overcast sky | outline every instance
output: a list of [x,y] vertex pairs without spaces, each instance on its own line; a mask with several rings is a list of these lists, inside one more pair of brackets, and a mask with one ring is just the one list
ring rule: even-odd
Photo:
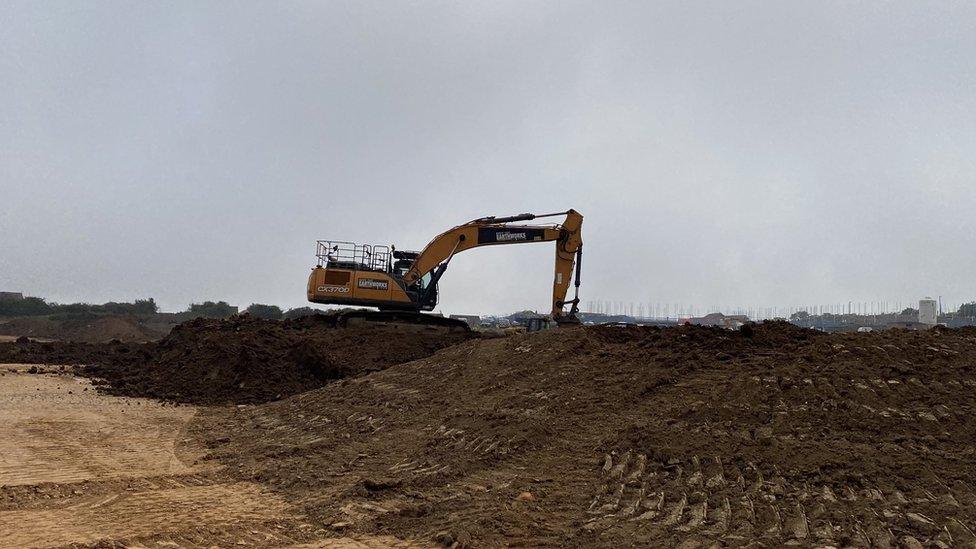
[[[976,298],[976,8],[973,2],[313,2],[3,2],[0,6],[0,288],[65,301],[125,300],[152,296],[168,311],[206,299],[302,306],[316,238],[382,243],[417,249],[446,228],[479,216],[577,209],[585,215],[582,299],[715,305],[791,305],[943,296],[950,302]],[[468,251],[456,257],[441,284],[444,312],[499,312],[548,306],[552,275],[550,243]]]

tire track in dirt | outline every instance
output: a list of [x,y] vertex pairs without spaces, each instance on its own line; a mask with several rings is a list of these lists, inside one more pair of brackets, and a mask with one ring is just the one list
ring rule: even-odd
[[970,419],[976,400],[976,332],[946,331],[824,335],[777,322],[737,332],[694,327],[667,329],[583,328],[464,343],[420,360],[273,403],[206,418],[233,435],[210,443],[215,460],[239,466],[239,478],[260,478],[317,521],[341,531],[393,534],[447,544],[584,547],[753,545],[764,546],[965,546],[975,540],[976,426]]
[[173,453],[185,425],[195,414],[195,408],[163,406],[142,399],[108,399],[98,396],[86,380],[67,375],[7,375],[2,378],[3,390],[0,394],[0,414],[5,419],[0,424],[0,485],[10,486],[51,482],[63,483],[165,474],[181,474],[193,472]]
[[0,366],[0,474],[0,548],[96,547],[197,548],[224,547],[325,547],[337,549],[422,546],[387,536],[333,537],[337,534],[310,523],[288,502],[265,486],[246,480],[234,480],[216,464],[197,460],[203,453],[186,430],[197,409],[193,407],[162,405],[156,402],[99,395],[85,381],[66,374],[28,374],[17,372],[23,368]]
[[67,505],[61,508],[0,511],[0,547],[55,547],[72,543],[85,544],[107,539],[114,540],[151,535],[176,535],[192,524],[205,524],[222,529],[235,524],[258,523],[280,518],[289,505],[252,483],[232,483],[131,493],[117,493],[90,501],[72,499],[61,503]]

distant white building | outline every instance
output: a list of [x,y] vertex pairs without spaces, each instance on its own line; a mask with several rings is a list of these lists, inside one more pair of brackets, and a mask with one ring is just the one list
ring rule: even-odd
[[927,297],[919,301],[918,316],[919,314],[919,323],[932,326],[936,325],[938,321],[937,301]]

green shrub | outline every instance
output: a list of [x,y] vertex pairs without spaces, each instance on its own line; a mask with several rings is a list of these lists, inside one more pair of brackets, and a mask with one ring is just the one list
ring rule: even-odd
[[281,308],[275,305],[259,304],[250,304],[250,306],[244,311],[253,317],[270,320],[279,320],[284,316]]

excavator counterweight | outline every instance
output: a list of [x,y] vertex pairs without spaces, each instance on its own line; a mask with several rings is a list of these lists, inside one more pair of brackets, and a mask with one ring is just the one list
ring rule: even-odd
[[[401,319],[405,314],[433,310],[438,300],[438,282],[455,254],[474,247],[539,242],[556,242],[556,248],[551,317],[558,324],[577,324],[582,246],[582,215],[574,210],[564,212],[549,214],[525,214],[503,217],[483,217],[455,227],[438,235],[420,252],[399,250],[392,246],[356,244],[350,242],[322,240],[317,243],[317,263],[309,277],[307,291],[308,301],[325,304],[375,307]],[[563,223],[542,225],[512,224],[546,217],[564,216]],[[571,280],[575,279],[575,294],[572,300],[565,299]]]

